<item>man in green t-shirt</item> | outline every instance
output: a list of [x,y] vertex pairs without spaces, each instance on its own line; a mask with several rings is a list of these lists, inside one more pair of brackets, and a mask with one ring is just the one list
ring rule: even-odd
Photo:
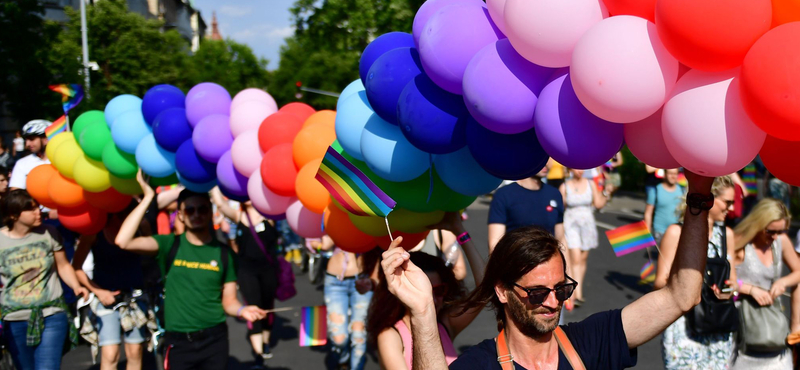
[[[236,294],[236,279],[232,253],[214,238],[211,229],[212,208],[208,194],[193,192],[187,189],[181,192],[178,199],[178,214],[176,222],[182,222],[186,232],[178,237],[172,234],[133,238],[155,194],[140,172],[137,178],[144,194],[142,201],[124,221],[114,242],[122,249],[149,255],[156,255],[163,275],[166,276],[164,307],[166,328],[165,341],[166,348],[165,361],[171,370],[192,369],[226,369],[229,350],[227,327],[225,323],[225,314],[246,319],[251,322],[263,319],[268,313],[254,305],[244,306],[238,300]],[[177,252],[173,249],[177,239]]]

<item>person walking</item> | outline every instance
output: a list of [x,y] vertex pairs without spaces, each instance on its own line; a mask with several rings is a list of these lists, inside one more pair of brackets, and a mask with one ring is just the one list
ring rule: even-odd
[[25,189],[28,174],[37,166],[51,163],[45,154],[45,151],[48,140],[45,134],[45,130],[52,122],[40,119],[36,119],[25,124],[22,129],[22,136],[26,148],[30,154],[18,160],[14,166],[9,185],[10,189]]
[[661,184],[647,189],[647,197],[644,216],[644,221],[657,243],[660,244],[663,236],[669,226],[678,222],[678,208],[682,201],[684,194],[684,188],[677,184],[679,173],[679,169],[667,169]]
[[233,264],[233,254],[226,246],[215,239],[211,228],[212,208],[209,195],[183,189],[178,198],[178,221],[184,225],[186,231],[179,236],[169,234],[152,236],[135,237],[136,232],[155,194],[140,170],[137,179],[144,194],[141,202],[122,223],[115,242],[121,249],[147,255],[156,255],[165,280],[164,310],[166,323],[164,363],[172,370],[195,369],[226,369],[229,352],[228,332],[224,315],[243,318],[251,323],[266,317],[266,311],[254,305],[243,305],[238,301],[236,289],[236,276]]
[[2,202],[4,228],[0,229],[0,279],[5,289],[0,300],[2,307],[3,333],[16,368],[20,370],[48,370],[60,368],[65,339],[69,338],[73,345],[77,345],[77,333],[69,323],[69,309],[64,301],[61,280],[73,290],[76,296],[88,297],[88,291],[81,286],[64,252],[59,235],[53,226],[43,225],[39,204],[24,190],[18,189],[10,192]]
[[581,306],[585,301],[582,287],[587,270],[588,252],[598,246],[598,235],[594,213],[594,209],[600,209],[604,207],[608,199],[604,194],[600,192],[595,183],[583,177],[584,170],[570,169],[572,177],[558,188],[565,202],[564,221],[564,229],[568,248],[571,273],[578,284],[575,291],[575,307]]

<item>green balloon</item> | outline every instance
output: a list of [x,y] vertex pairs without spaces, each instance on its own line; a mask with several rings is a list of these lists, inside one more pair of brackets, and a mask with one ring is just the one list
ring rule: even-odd
[[135,195],[142,194],[142,190],[138,183],[136,179],[121,179],[113,175],[110,175],[110,179],[112,187],[116,190],[122,194],[131,195]]
[[138,171],[138,166],[134,155],[123,152],[117,148],[113,141],[109,141],[105,146],[102,153],[102,162],[111,174],[122,179],[131,179],[135,178]]
[[104,122],[95,122],[85,127],[80,135],[79,143],[85,154],[90,158],[97,161],[101,161],[102,159],[104,149],[108,143],[113,143],[110,130]]
[[82,114],[72,123],[71,128],[73,134],[77,142],[81,143],[80,142],[81,135],[86,128],[92,124],[100,122],[107,126],[105,119],[104,112],[97,110],[90,110]]
[[148,183],[154,188],[160,186],[165,186],[174,185],[179,183],[179,178],[178,180],[177,174],[173,173],[173,174],[166,177],[161,178],[151,177]]

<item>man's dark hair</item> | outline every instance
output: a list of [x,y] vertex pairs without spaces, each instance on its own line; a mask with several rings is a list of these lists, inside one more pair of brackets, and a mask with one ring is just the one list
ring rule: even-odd
[[4,176],[7,180],[10,180],[8,168],[4,166],[0,166],[0,175]]
[[26,190],[22,189],[16,189],[9,192],[9,194],[4,197],[2,201],[2,206],[3,224],[10,229],[13,228],[14,223],[18,220],[22,212],[25,211],[34,209],[38,207],[38,203],[32,198]]
[[525,275],[539,265],[547,262],[557,254],[561,257],[566,275],[566,262],[557,239],[547,231],[539,227],[532,226],[516,229],[505,234],[498,243],[489,257],[483,280],[476,288],[463,302],[463,312],[475,308],[482,308],[490,305],[495,312],[499,332],[505,325],[505,318],[504,306],[496,296],[495,286],[499,284],[508,289],[512,289],[515,283]]
[[181,204],[190,198],[196,197],[201,198],[211,203],[210,197],[208,193],[200,193],[192,191],[188,189],[183,189],[180,193],[177,200],[177,204],[179,209],[180,209]]

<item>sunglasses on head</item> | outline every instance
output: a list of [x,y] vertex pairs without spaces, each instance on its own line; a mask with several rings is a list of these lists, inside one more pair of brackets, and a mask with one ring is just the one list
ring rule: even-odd
[[446,296],[446,295],[448,291],[448,286],[444,284],[438,284],[434,286],[433,285],[432,290],[434,297],[440,298]]
[[188,216],[191,216],[198,212],[201,214],[207,214],[210,210],[209,206],[205,205],[202,205],[198,207],[190,206],[186,206],[184,209],[184,214]]
[[558,301],[561,302],[565,301],[570,298],[573,293],[575,288],[578,284],[575,280],[568,276],[565,277],[571,282],[559,285],[552,289],[544,287],[532,288],[526,288],[516,283],[513,284],[527,293],[528,301],[533,305],[540,305],[544,303],[551,291],[555,292],[555,296]]
[[763,231],[770,236],[782,235],[782,234],[786,233],[786,230],[771,230],[767,229]]

